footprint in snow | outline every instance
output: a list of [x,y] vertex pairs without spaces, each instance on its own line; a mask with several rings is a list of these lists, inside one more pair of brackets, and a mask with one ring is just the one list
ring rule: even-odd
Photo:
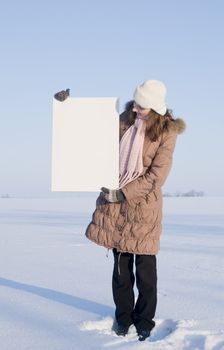
[[[193,320],[183,320],[175,321],[171,319],[161,320],[163,319],[156,319],[156,325],[147,341],[149,343],[156,349],[161,349],[164,340],[164,349],[166,349],[167,342],[169,342],[169,349],[173,346],[174,349],[178,348],[185,350],[224,350],[224,331],[214,332],[208,331],[196,330],[197,321]],[[94,333],[103,334],[110,337],[107,342],[103,344],[103,347],[115,347],[126,343],[137,342],[139,343],[135,328],[132,324],[126,337],[118,337],[112,329],[114,320],[111,316],[107,317],[97,321],[88,321],[81,324],[80,330],[85,331],[93,331]]]
[[[137,339],[136,329],[135,329],[134,325],[131,326],[129,330],[128,335],[125,337],[118,337],[112,329],[113,327],[113,323],[114,321],[112,317],[106,317],[101,320],[97,321],[88,321],[81,324],[80,330],[87,331],[96,331],[99,333],[103,334],[112,335],[116,337],[117,339],[116,344],[125,341],[132,341]],[[171,319],[166,319],[168,320],[156,320],[156,326],[153,330],[149,339],[152,342],[158,341],[163,339],[169,335],[176,330],[177,326],[177,322],[176,322]]]
[[156,325],[152,332],[150,337],[149,340],[153,342],[156,341],[162,340],[163,339],[169,335],[177,329],[178,323],[174,321],[171,319],[167,319],[165,320],[156,320]]

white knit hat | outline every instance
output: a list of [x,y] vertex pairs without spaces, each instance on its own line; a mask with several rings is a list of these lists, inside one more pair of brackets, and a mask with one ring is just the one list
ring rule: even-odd
[[137,87],[134,93],[134,100],[137,104],[143,108],[150,109],[152,109],[161,115],[165,115],[167,109],[165,100],[166,94],[166,88],[164,84],[160,81],[156,80],[147,80],[142,84],[138,86]]

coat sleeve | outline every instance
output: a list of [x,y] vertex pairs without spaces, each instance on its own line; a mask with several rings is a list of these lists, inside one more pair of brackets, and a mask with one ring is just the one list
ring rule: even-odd
[[126,199],[129,200],[139,197],[147,195],[157,187],[162,187],[168,175],[172,165],[172,159],[175,146],[176,142],[177,134],[175,133],[170,133],[165,136],[163,136],[162,140],[154,158],[151,164],[147,170],[145,174],[139,177],[135,180],[131,182],[126,185],[121,189],[124,194]]

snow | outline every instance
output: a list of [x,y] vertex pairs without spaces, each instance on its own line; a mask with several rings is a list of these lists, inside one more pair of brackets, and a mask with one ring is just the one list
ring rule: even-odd
[[223,315],[224,265],[224,197],[184,198],[164,198],[164,212],[163,233],[161,237],[161,250],[157,257],[158,271],[158,305],[155,319],[156,325],[149,339],[144,342],[138,341],[134,325],[126,337],[118,337],[112,330],[114,311],[111,288],[111,277],[113,265],[112,253],[107,258],[107,250],[87,240],[84,235],[85,229],[90,220],[95,203],[96,194],[78,194],[72,198],[54,198],[0,199],[0,244],[1,248],[0,261],[1,270],[0,279],[0,350],[80,350],[119,349],[192,350],[224,350],[224,319]]

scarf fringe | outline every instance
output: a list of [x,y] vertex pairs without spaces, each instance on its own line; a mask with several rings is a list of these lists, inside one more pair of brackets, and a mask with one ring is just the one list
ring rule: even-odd
[[119,189],[121,189],[123,187],[128,183],[138,178],[142,173],[142,171],[137,171],[139,172],[130,173],[132,172],[126,172],[124,175],[120,176],[119,181]]

